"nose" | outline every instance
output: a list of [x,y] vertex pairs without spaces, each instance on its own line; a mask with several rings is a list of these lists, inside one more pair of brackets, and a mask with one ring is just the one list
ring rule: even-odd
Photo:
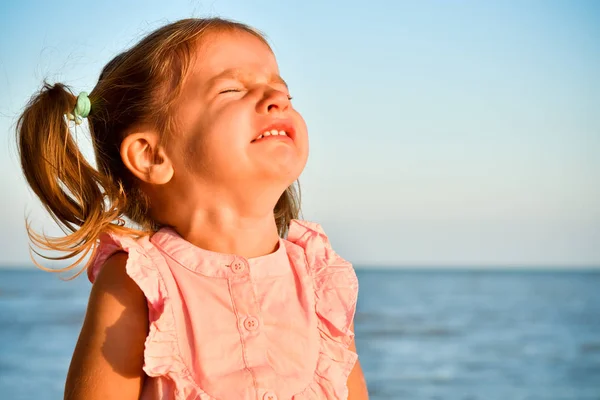
[[290,101],[287,94],[279,90],[271,88],[266,89],[261,100],[257,104],[257,112],[261,114],[268,114],[280,112],[284,112],[288,109],[290,105]]

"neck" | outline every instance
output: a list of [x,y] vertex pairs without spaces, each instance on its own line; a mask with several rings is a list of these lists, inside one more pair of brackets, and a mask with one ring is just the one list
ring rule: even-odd
[[170,197],[156,207],[161,210],[161,215],[155,215],[160,222],[171,227],[186,240],[196,246],[206,250],[227,254],[233,254],[246,258],[252,258],[270,254],[277,249],[279,238],[278,230],[273,211],[276,202],[272,201],[274,194],[259,196],[236,196],[237,202],[232,197],[212,193],[209,201],[206,197],[201,199],[190,196],[179,196],[175,203]]
[[192,187],[188,184],[173,185],[166,190],[160,189],[152,192],[153,218],[163,224],[171,227],[185,240],[202,249],[225,254],[234,254],[248,259],[263,256],[275,252],[279,243],[279,236],[273,210],[286,186],[277,187],[273,185],[240,187],[235,190],[220,188],[216,185],[205,184],[197,187]]
[[172,226],[184,239],[198,247],[207,250],[227,254],[234,254],[248,259],[258,257],[272,253],[278,249],[279,237],[276,222],[272,211],[268,214],[261,217],[239,215],[224,209],[204,210],[195,213],[193,217],[187,220],[182,220],[179,224]]

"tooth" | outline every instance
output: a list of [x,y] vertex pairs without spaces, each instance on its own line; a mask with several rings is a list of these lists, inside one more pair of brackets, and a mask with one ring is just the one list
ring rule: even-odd
[[276,130],[271,130],[271,135],[278,135],[278,131]]
[[268,131],[263,134],[265,136],[270,136],[271,134],[272,133]]
[[284,131],[279,131],[279,135],[282,135],[287,136],[286,132]]
[[258,140],[262,138],[264,136],[262,134],[258,136],[255,140]]

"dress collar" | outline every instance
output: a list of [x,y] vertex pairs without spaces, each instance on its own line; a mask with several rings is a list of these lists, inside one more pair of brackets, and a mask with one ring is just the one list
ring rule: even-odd
[[249,275],[254,279],[285,275],[291,272],[290,261],[288,257],[288,249],[294,245],[281,237],[277,248],[273,253],[248,259],[234,254],[220,253],[200,248],[182,238],[174,229],[166,227],[161,229],[152,236],[150,240],[159,250],[171,259],[187,269],[206,276],[221,278],[241,278]]

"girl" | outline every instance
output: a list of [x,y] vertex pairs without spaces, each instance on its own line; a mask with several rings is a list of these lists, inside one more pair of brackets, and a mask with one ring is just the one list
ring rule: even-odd
[[[306,164],[308,153],[307,129],[301,115],[291,106],[288,88],[280,73],[273,53],[263,36],[246,25],[220,19],[187,19],[162,27],[106,65],[92,93],[75,96],[61,84],[47,85],[32,99],[19,120],[17,131],[22,168],[26,179],[56,221],[70,232],[63,238],[47,238],[28,229],[32,242],[41,248],[66,252],[68,257],[81,256],[69,269],[91,253],[86,272],[93,284],[86,316],[70,367],[65,388],[65,399],[169,399],[186,400],[367,399],[366,387],[354,345],[353,322],[358,286],[352,266],[334,252],[320,225],[298,220],[299,202],[294,184]],[[97,170],[87,163],[76,146],[69,129],[87,117],[96,156]],[[138,228],[125,227],[124,216]]]

